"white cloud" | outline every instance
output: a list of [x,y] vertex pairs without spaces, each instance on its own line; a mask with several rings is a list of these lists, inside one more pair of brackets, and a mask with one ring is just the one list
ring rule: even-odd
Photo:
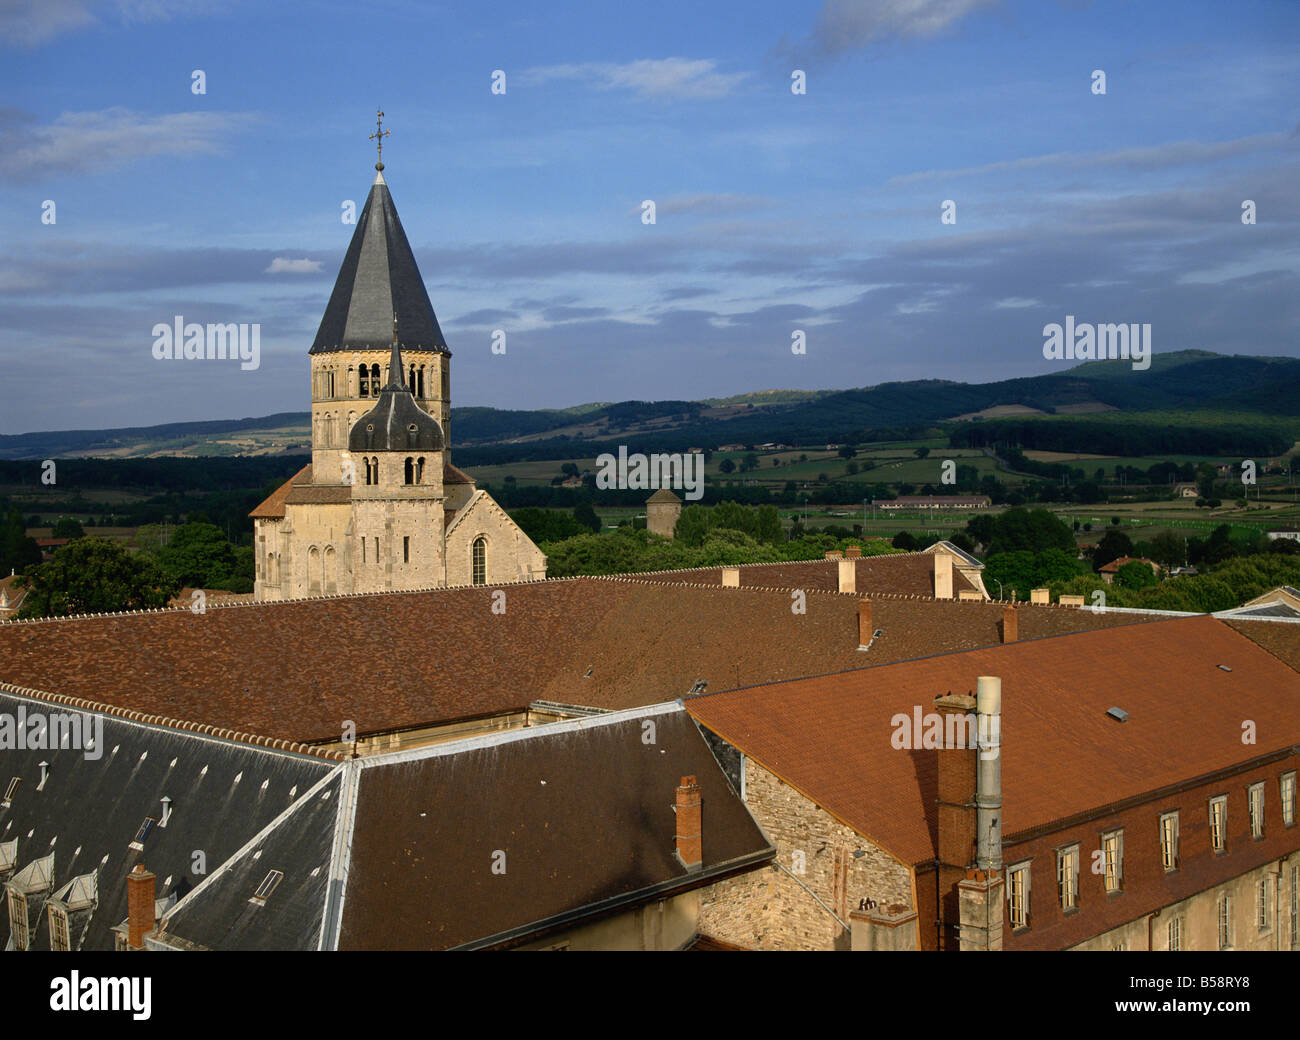
[[254,116],[221,112],[187,112],[148,116],[119,106],[98,111],[64,113],[47,126],[36,126],[32,118],[7,109],[0,120],[0,177],[12,179],[46,178],[57,174],[90,172],[153,156],[208,154],[218,152],[223,138],[256,121]]
[[[731,193],[702,193],[690,195],[678,195],[656,202],[656,213],[660,215],[670,215],[686,213],[699,213],[704,214],[745,211],[761,208],[771,205],[770,200],[760,196]],[[629,212],[639,214],[641,210],[639,204]]]
[[213,5],[209,0],[0,0],[0,43],[25,48],[39,46],[65,33],[101,23],[97,12],[123,24],[166,20],[174,15],[203,14],[211,13]]
[[835,55],[859,49],[886,37],[921,38],[935,36],[978,9],[990,6],[997,0],[825,0],[812,32],[810,42],[823,53]]
[[961,177],[1047,167],[1064,167],[1080,169],[1108,166],[1151,169],[1230,158],[1270,147],[1278,147],[1294,143],[1298,137],[1294,131],[1259,134],[1217,142],[1191,140],[1093,153],[1061,152],[996,162],[980,166],[956,169],[920,171],[892,178],[888,184],[901,185],[933,179]]
[[308,259],[291,259],[275,257],[264,273],[274,274],[285,273],[295,274],[312,273],[320,271],[322,266],[321,262]]
[[1039,300],[1017,297],[1009,297],[996,301],[993,305],[995,309],[1017,309],[1037,307],[1042,306]]
[[520,76],[527,85],[539,85],[553,80],[570,79],[592,83],[600,89],[627,89],[646,99],[709,99],[725,96],[749,76],[749,72],[725,73],[716,71],[717,62],[712,59],[673,58],[643,59],[621,64],[603,63],[565,64],[532,68],[524,71]]

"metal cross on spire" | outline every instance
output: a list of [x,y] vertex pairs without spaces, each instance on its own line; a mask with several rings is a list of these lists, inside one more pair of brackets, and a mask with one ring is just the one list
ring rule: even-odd
[[377,142],[378,160],[375,167],[377,171],[381,171],[385,168],[382,162],[382,150],[383,138],[391,134],[391,131],[382,129],[382,121],[384,114],[381,110],[377,110],[377,128],[376,132],[369,135],[369,139]]

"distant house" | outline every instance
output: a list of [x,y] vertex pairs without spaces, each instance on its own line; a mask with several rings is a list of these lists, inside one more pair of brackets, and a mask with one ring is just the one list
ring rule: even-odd
[[1200,497],[1199,489],[1195,483],[1178,483],[1173,486],[1173,493],[1176,498],[1196,498]]
[[951,509],[981,509],[991,507],[991,499],[984,495],[923,495],[921,496],[900,496],[891,500],[873,500],[872,507],[890,511],[918,509],[946,510]]
[[1119,569],[1129,563],[1137,562],[1149,565],[1155,574],[1159,574],[1159,565],[1152,560],[1122,556],[1102,566],[1098,571],[1105,583],[1112,584]]
[[1269,540],[1287,539],[1290,540],[1300,541],[1300,529],[1279,529],[1267,532],[1267,536]]

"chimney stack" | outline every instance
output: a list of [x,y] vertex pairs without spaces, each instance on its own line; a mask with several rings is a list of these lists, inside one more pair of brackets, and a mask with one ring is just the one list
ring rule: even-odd
[[873,608],[871,599],[863,599],[859,601],[858,614],[859,648],[864,648],[870,644],[873,638]]
[[679,785],[676,789],[676,825],[675,842],[677,859],[690,872],[702,870],[702,804],[700,790],[694,775],[682,777]]
[[[968,724],[977,706],[976,698],[963,694],[949,693],[934,699],[935,710],[942,717],[945,739],[937,753],[937,834],[940,943],[940,950],[955,950],[959,948],[961,906],[957,887],[974,864],[976,855],[977,814],[976,809],[978,751],[970,737]],[[950,733],[967,733],[967,739],[950,746],[945,736]],[[952,725],[948,717],[953,715],[962,717],[951,721],[961,725]]]
[[147,870],[143,864],[137,864],[127,878],[128,924],[128,942],[131,949],[138,950],[143,948],[145,936],[154,931],[156,923],[155,912],[155,875]]
[[739,587],[739,568],[734,566],[722,568],[722,583],[723,587]]
[[1046,604],[1050,603],[1050,590],[1045,588],[1030,589],[1030,602],[1034,604]]
[[851,559],[857,559],[862,557],[861,547],[857,545],[849,545],[845,553],[846,558]]
[[830,550],[825,552],[824,558],[828,560],[838,560],[843,558],[843,552],[839,550]]
[[854,560],[850,558],[838,560],[838,590],[842,593],[854,593],[856,589],[856,564]]
[[1001,711],[1001,681],[999,677],[981,676],[977,680],[977,706],[978,762],[976,803],[977,809],[977,867],[987,873],[999,873],[1002,868],[1001,814],[1002,798],[1000,739]]
[[1018,614],[1014,605],[1006,605],[1004,609],[1001,624],[1001,642],[1005,644],[1018,641]]
[[934,595],[936,599],[953,599],[953,570],[952,557],[943,551],[933,553],[934,565]]

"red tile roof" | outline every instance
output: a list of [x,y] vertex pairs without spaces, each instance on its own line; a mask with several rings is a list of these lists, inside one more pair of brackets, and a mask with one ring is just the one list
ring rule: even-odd
[[[253,518],[268,519],[282,519],[285,515],[286,504],[332,504],[345,503],[351,501],[351,491],[347,485],[312,485],[312,469],[309,463],[279,487],[248,515]],[[474,479],[448,461],[444,466],[444,484],[474,483]]]
[[[1300,675],[1225,624],[1207,615],[1165,620],[970,651],[820,677],[690,698],[685,705],[697,719],[849,826],[911,865],[935,858],[937,751],[898,750],[890,745],[896,714],[931,713],[936,695],[973,692],[979,675],[1002,677],[1004,836],[1009,840],[1020,832],[1245,761],[1262,752],[1300,743]],[[1241,745],[1243,719],[1257,723],[1258,746]],[[1104,713],[1114,705],[1130,713],[1129,721],[1119,724]]]
[[[858,596],[809,591],[806,614],[793,614],[788,591],[669,585],[627,578],[579,578],[506,585],[506,614],[492,612],[492,586],[338,597],[234,606],[210,602],[204,615],[173,611],[0,624],[0,681],[138,710],[296,741],[336,740],[344,719],[354,720],[361,735],[515,710],[539,699],[611,708],[640,706],[681,697],[701,678],[714,690],[839,671],[879,662],[998,643],[1002,604],[898,597],[873,597],[872,629],[883,630],[868,651],[859,651]],[[1020,638],[1134,623],[1144,615],[1039,606],[1018,610]]]

